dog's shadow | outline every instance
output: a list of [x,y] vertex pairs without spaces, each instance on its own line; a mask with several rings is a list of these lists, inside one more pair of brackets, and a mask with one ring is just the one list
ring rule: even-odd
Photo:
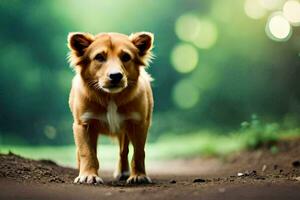
[[147,183],[134,183],[136,184],[131,183],[129,184],[125,182],[127,181],[108,180],[110,181],[106,181],[102,184],[89,184],[83,183],[81,184],[71,183],[78,186],[84,186],[101,187],[108,187],[123,188],[146,187],[152,187],[159,184],[157,182]]
[[141,184],[142,183],[130,184],[126,183],[126,181],[121,181],[111,180],[104,183],[104,185],[111,187],[126,187],[130,188],[131,187],[142,187],[153,186],[157,184],[156,182],[149,183],[145,183]]

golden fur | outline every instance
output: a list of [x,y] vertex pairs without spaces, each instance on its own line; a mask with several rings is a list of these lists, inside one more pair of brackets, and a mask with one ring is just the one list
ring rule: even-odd
[[[102,33],[95,36],[88,33],[70,33],[68,39],[68,46],[70,50],[69,60],[76,73],[73,79],[69,102],[70,107],[74,119],[73,128],[74,136],[77,149],[77,156],[79,172],[79,176],[75,179],[75,183],[103,183],[102,179],[98,175],[98,171],[99,165],[97,157],[97,139],[99,134],[105,134],[118,138],[120,153],[118,168],[116,169],[115,176],[118,180],[127,180],[128,183],[147,183],[152,182],[146,174],[144,161],[145,157],[145,153],[144,149],[147,136],[148,129],[150,125],[153,107],[153,98],[150,83],[152,77],[144,70],[151,58],[151,50],[153,46],[153,34],[146,32],[139,32],[129,36],[117,33]],[[134,152],[131,164],[131,169],[129,174],[128,153],[128,146],[131,142],[134,148]],[[117,74],[122,75],[122,79],[115,84],[111,78],[111,74]]]

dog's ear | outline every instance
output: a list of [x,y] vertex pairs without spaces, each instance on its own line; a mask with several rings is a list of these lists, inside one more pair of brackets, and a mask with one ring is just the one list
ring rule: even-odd
[[137,32],[139,33],[134,33],[129,36],[129,37],[132,42],[137,48],[139,52],[138,52],[140,56],[144,56],[148,54],[151,50],[153,47],[154,35],[152,33],[148,32]]
[[88,33],[72,32],[68,34],[68,46],[70,50],[75,52],[77,56],[82,56],[84,53],[86,49],[94,40],[94,36]]

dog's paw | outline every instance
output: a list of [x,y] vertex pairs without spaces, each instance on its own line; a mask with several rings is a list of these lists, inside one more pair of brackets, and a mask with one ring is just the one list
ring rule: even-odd
[[126,182],[129,184],[147,184],[152,183],[151,179],[148,176],[144,175],[133,175],[129,177]]
[[75,177],[74,183],[81,184],[85,184],[83,183],[89,184],[93,184],[97,185],[98,184],[102,184],[104,183],[102,179],[99,176],[95,175],[79,175],[76,179]]
[[118,181],[125,181],[129,178],[130,174],[130,172],[128,171],[124,171],[126,172],[116,173],[114,174],[114,178]]

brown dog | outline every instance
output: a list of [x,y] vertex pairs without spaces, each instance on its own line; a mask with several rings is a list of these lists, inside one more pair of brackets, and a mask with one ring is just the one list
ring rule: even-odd
[[[74,67],[76,74],[72,82],[72,86],[70,94],[69,104],[74,118],[73,129],[75,141],[77,148],[77,158],[79,171],[79,175],[74,182],[79,183],[88,183],[92,184],[103,183],[102,179],[98,175],[98,171],[99,165],[97,157],[97,139],[99,134],[105,134],[111,136],[117,137],[119,142],[120,156],[118,166],[114,176],[119,180],[127,180],[127,183],[151,183],[150,178],[146,176],[145,166],[144,162],[145,156],[144,150],[148,129],[150,125],[153,107],[153,98],[150,84],[151,78],[144,69],[148,64],[151,58],[151,50],[153,46],[153,34],[146,32],[140,32],[129,36],[117,33],[102,33],[95,36],[87,33],[70,33],[68,39],[68,45],[70,49],[70,63]],[[134,148],[134,152],[131,164],[131,170],[129,174],[128,153],[128,146],[131,141]]]

